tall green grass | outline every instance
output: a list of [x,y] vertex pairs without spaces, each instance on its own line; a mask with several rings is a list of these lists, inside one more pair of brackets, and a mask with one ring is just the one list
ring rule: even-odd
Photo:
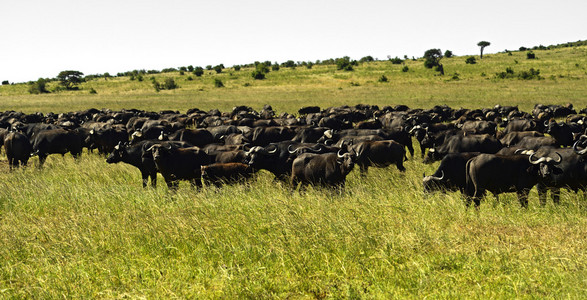
[[587,237],[586,203],[581,196],[563,192],[562,205],[540,207],[535,193],[531,194],[530,209],[521,209],[514,194],[501,196],[499,204],[490,196],[483,202],[479,211],[467,209],[458,193],[425,195],[421,190],[421,172],[435,169],[414,158],[406,163],[407,170],[403,175],[394,167],[370,170],[364,179],[356,169],[349,176],[345,191],[341,194],[328,190],[309,188],[304,191],[293,191],[264,172],[248,184],[196,190],[184,183],[177,192],[170,192],[160,183],[159,189],[142,189],[138,170],[126,165],[109,165],[98,155],[84,155],[78,163],[70,157],[51,156],[42,171],[34,167],[0,174],[0,257],[0,293],[5,297],[49,298],[66,297],[95,298],[141,297],[252,298],[304,298],[475,297],[556,297],[582,298],[586,295]]

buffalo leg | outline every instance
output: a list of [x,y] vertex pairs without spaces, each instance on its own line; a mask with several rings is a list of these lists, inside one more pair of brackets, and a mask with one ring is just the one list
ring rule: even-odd
[[535,187],[537,187],[537,189],[540,205],[544,206],[546,204],[547,196],[547,188],[543,184],[539,184]]
[[360,175],[362,176],[366,176],[368,170],[368,166],[364,164],[361,164],[360,167]]
[[39,168],[42,168],[46,160],[47,156],[45,155],[43,155],[39,154]]
[[554,204],[560,204],[560,188],[552,188],[551,190],[551,194]]
[[403,165],[403,160],[399,160],[396,164],[397,167],[400,172],[404,172],[406,169]]
[[517,191],[518,198],[520,203],[523,208],[528,208],[528,200],[529,190],[525,189],[527,190]]
[[153,188],[156,188],[157,184],[157,173],[155,172],[153,172],[149,175],[151,179],[151,184]]
[[145,172],[141,172],[142,180],[142,184],[143,188],[146,188],[148,181],[149,174]]

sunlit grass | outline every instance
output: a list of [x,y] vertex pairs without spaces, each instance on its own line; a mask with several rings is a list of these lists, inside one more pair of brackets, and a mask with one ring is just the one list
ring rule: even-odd
[[[315,65],[311,70],[301,66],[294,69],[282,68],[278,71],[268,73],[266,80],[254,80],[251,76],[252,68],[246,68],[236,71],[229,68],[219,74],[207,70],[201,78],[187,72],[183,76],[176,72],[145,76],[142,82],[125,77],[93,80],[82,84],[80,91],[35,95],[28,94],[26,84],[0,86],[0,110],[19,110],[27,112],[62,112],[86,109],[90,107],[115,109],[134,108],[156,111],[171,109],[183,112],[190,108],[230,110],[234,106],[246,103],[257,110],[269,103],[279,112],[295,112],[303,105],[317,105],[324,107],[364,103],[382,106],[389,105],[406,104],[411,107],[426,108],[439,104],[468,108],[491,107],[497,104],[518,104],[521,109],[529,110],[537,103],[567,104],[572,103],[579,107],[587,106],[587,47],[578,47],[550,50],[535,50],[537,59],[527,60],[524,52],[512,52],[512,56],[502,53],[484,56],[473,65],[465,64],[465,57],[442,58],[446,76],[436,76],[437,72],[424,68],[422,60],[406,60],[404,65],[410,68],[408,72],[401,72],[403,65],[394,65],[387,61],[378,61],[357,66],[353,72],[338,71],[334,65]],[[538,69],[543,80],[495,79],[495,74],[509,67],[516,72]],[[181,88],[175,90],[155,92],[150,81],[151,76],[161,82],[171,76]],[[214,87],[214,79],[220,79],[226,87],[222,88]],[[381,75],[388,77],[388,82],[377,82]],[[98,94],[89,94],[89,88],[94,88]],[[47,86],[50,90],[58,83],[52,82]],[[193,80],[187,80],[190,75]]]
[[584,296],[587,258],[585,203],[581,197],[564,192],[561,206],[540,207],[533,192],[528,210],[521,209],[514,195],[503,195],[499,204],[490,196],[483,203],[480,210],[466,209],[458,193],[425,195],[421,191],[421,170],[429,173],[435,166],[425,166],[415,158],[406,162],[407,171],[403,175],[396,168],[372,169],[364,179],[357,170],[350,173],[345,191],[341,194],[327,190],[310,188],[294,192],[286,185],[275,181],[263,171],[256,180],[246,185],[227,186],[221,189],[206,187],[198,192],[185,183],[173,194],[160,185],[159,189],[142,189],[137,169],[122,164],[110,165],[97,155],[84,155],[78,163],[70,157],[51,156],[42,171],[32,167],[0,175],[1,241],[0,287],[5,295],[40,298],[68,296],[89,297],[281,297],[333,297],[372,296],[503,297]]

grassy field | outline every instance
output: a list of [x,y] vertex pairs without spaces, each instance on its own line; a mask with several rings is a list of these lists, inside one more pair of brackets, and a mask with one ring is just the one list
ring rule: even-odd
[[[407,171],[401,175],[396,168],[371,169],[365,179],[353,170],[342,194],[311,188],[303,192],[292,191],[263,171],[251,184],[195,190],[183,182],[177,192],[169,193],[160,180],[159,189],[142,189],[139,170],[124,164],[108,165],[102,156],[84,154],[78,162],[70,156],[50,156],[43,170],[36,169],[37,159],[33,158],[30,167],[9,173],[5,156],[0,161],[0,298],[382,298],[587,298],[587,202],[584,195],[563,191],[560,205],[539,206],[535,190],[531,192],[529,209],[521,209],[514,194],[503,194],[498,202],[489,195],[478,210],[466,209],[459,193],[424,195],[421,185],[422,173],[431,174],[438,165],[423,165],[417,154],[405,164]],[[439,103],[457,107],[484,107],[515,104],[528,111],[536,103],[573,103],[578,108],[587,107],[587,47],[535,51],[538,60],[526,60],[525,53],[487,55],[475,65],[465,65],[463,56],[443,60],[447,75],[441,77],[423,68],[421,61],[408,61],[409,73],[400,72],[402,67],[388,62],[365,63],[352,72],[336,71],[334,66],[316,66],[310,70],[301,67],[269,73],[265,81],[253,81],[249,70],[205,76],[189,81],[175,73],[156,75],[159,81],[172,74],[181,88],[155,93],[147,77],[142,83],[123,78],[85,82],[81,91],[29,96],[26,85],[0,86],[0,110],[62,112],[90,108],[138,108],[152,110],[193,108],[230,110],[234,105],[249,105],[256,109],[270,103],[276,111],[294,112],[305,104],[325,106],[363,103],[383,105],[406,104],[412,107],[430,107]],[[539,69],[544,80],[494,79],[494,75],[509,67],[518,70]],[[221,78],[226,88],[214,88],[213,78]],[[390,81],[386,83],[376,82],[383,73]],[[90,86],[99,93],[91,96]],[[460,80],[451,79],[456,71]]]

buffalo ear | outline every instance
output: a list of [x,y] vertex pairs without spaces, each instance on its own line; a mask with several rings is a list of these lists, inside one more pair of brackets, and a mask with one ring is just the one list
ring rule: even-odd
[[526,169],[526,172],[529,174],[534,174],[540,176],[539,166],[538,168],[537,166],[539,165],[532,165],[530,166]]

